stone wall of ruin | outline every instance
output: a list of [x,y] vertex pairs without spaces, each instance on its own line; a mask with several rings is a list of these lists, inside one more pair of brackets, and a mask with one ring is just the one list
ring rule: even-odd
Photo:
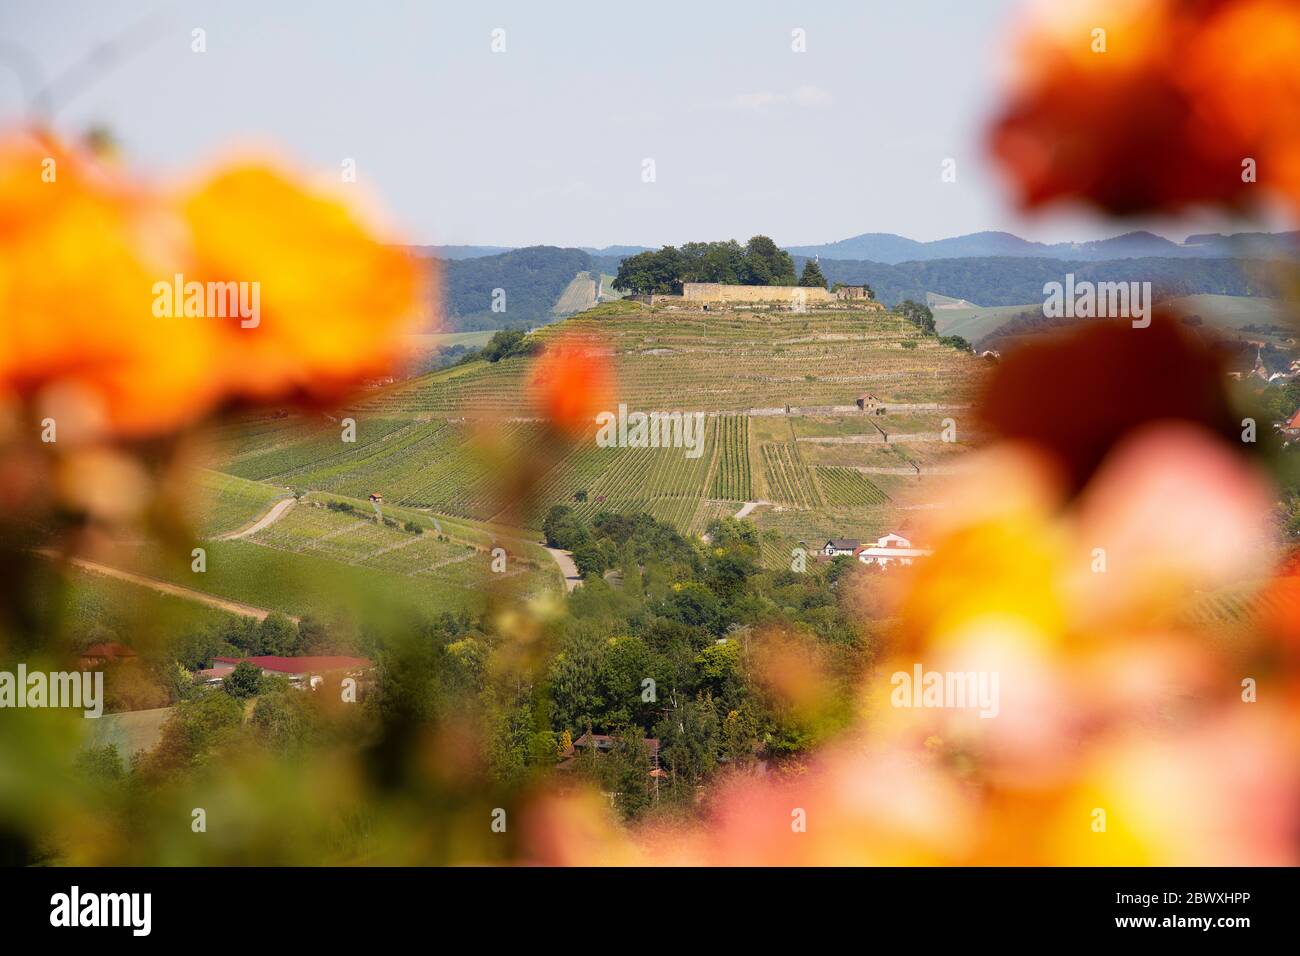
[[714,283],[683,283],[683,299],[688,302],[713,303],[777,303],[787,305],[802,301],[805,305],[833,304],[838,298],[826,289],[812,287],[737,285]]

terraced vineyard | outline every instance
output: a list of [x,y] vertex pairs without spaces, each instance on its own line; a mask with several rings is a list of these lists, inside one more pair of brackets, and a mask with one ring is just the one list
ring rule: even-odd
[[[489,584],[491,557],[489,553],[467,545],[445,540],[434,534],[415,534],[390,527],[376,520],[374,515],[343,513],[308,504],[296,508],[283,519],[248,539],[256,544],[301,554],[312,554],[338,562],[402,575],[435,577],[461,587],[482,588]],[[528,572],[529,565],[514,561],[514,566],[498,578]]]
[[[579,439],[571,453],[547,473],[541,482],[539,497],[544,505],[563,501],[584,517],[590,517],[602,510],[619,511],[648,510],[684,530],[690,526],[701,499],[708,497],[706,487],[717,435],[717,420],[706,419],[704,446],[699,458],[688,458],[683,448],[599,448],[593,435]],[[585,502],[574,498],[580,492],[585,492]]]
[[309,433],[297,441],[286,440],[265,451],[253,449],[238,454],[232,461],[231,470],[294,487],[324,490],[362,499],[376,491],[393,503],[486,521],[501,510],[493,479],[498,468],[512,466],[519,455],[526,455],[538,429],[534,423],[510,423],[500,426],[506,432],[504,445],[515,452],[506,462],[493,464],[466,452],[472,435],[468,425],[443,421],[418,421],[357,417],[357,443],[343,444],[338,428],[309,427]]
[[694,518],[687,529],[687,533],[697,535],[703,533],[711,521],[717,519],[734,515],[738,509],[736,502],[704,500],[699,504]]
[[883,504],[889,500],[888,496],[863,474],[851,468],[839,467],[815,466],[814,469],[827,504],[834,506],[849,506]]
[[761,449],[764,468],[764,475],[771,499],[801,509],[814,509],[823,503],[812,473],[801,459],[796,444],[792,442],[764,444]]
[[1179,612],[1179,623],[1213,627],[1219,633],[1225,633],[1217,628],[1221,625],[1238,625],[1246,627],[1257,621],[1276,621],[1300,619],[1300,586],[1296,585],[1294,577],[1267,582],[1256,582],[1244,585],[1233,585],[1199,595]]
[[[668,410],[688,408],[710,411],[736,411],[785,405],[850,405],[859,392],[869,391],[895,402],[937,402],[957,400],[978,364],[970,357],[922,336],[917,329],[893,314],[862,311],[800,313],[651,311],[635,303],[607,303],[595,311],[538,331],[541,340],[558,334],[591,336],[609,347],[620,399],[633,408]],[[360,410],[382,415],[409,414],[526,416],[532,414],[531,387],[523,361],[504,361],[493,364],[479,363],[446,370],[375,393],[360,404]]]
[[227,458],[223,470],[238,477],[256,481],[291,477],[310,469],[319,469],[333,462],[346,470],[360,453],[408,424],[399,420],[371,419],[363,428],[358,428],[355,442],[347,443],[342,440],[342,426],[322,420],[307,422],[299,418],[286,418],[261,423],[251,435],[239,436],[241,447]]
[[717,461],[709,492],[712,498],[739,501],[749,501],[753,495],[748,445],[749,439],[748,416],[725,415],[718,418],[717,425]]
[[[477,522],[520,521],[534,537],[548,507],[563,502],[588,519],[600,511],[648,511],[687,533],[699,533],[713,518],[735,513],[743,502],[767,497],[806,526],[824,511],[852,524],[836,533],[866,537],[887,530],[883,516],[900,481],[921,482],[910,462],[918,445],[889,444],[884,432],[901,430],[936,449],[924,459],[944,460],[958,448],[931,442],[927,433],[969,397],[980,362],[922,335],[898,316],[866,310],[787,312],[698,312],[677,308],[651,310],[632,302],[608,303],[535,333],[544,341],[558,334],[588,338],[608,354],[614,381],[613,400],[638,411],[702,411],[708,415],[703,454],[687,459],[683,449],[599,448],[593,427],[555,459],[534,406],[530,359],[467,363],[368,393],[340,414],[356,421],[356,442],[342,443],[340,422],[320,417],[255,421],[218,435],[222,471],[242,479],[358,499],[379,492],[389,506]],[[365,563],[379,546],[364,527],[302,545],[306,553]],[[505,509],[506,477],[546,461],[534,488],[536,506],[522,518]],[[862,391],[900,407],[878,420],[862,417],[852,405]],[[424,547],[413,545],[392,550],[393,569],[412,574]],[[490,455],[475,443],[479,429],[492,434]],[[866,476],[852,466],[877,466],[882,474]]]

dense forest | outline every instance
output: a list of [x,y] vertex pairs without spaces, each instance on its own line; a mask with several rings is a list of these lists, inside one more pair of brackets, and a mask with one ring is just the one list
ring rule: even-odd
[[536,246],[496,255],[442,262],[443,285],[442,330],[451,332],[530,327],[553,321],[552,306],[578,271],[593,270],[593,257],[578,249]]
[[[892,306],[905,299],[925,300],[925,293],[932,292],[990,307],[1042,302],[1046,282],[1061,282],[1067,273],[1073,273],[1078,281],[1150,281],[1156,298],[1205,293],[1237,295],[1275,295],[1277,263],[1252,259],[1186,259],[1164,258],[1119,259],[1101,262],[1020,257],[944,259],[891,265],[873,262],[819,259],[821,270],[832,283],[871,285],[879,301]],[[796,266],[808,260],[795,256]]]

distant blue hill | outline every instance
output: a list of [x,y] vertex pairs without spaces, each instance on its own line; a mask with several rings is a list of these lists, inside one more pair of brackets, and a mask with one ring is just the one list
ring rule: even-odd
[[[1045,258],[1080,261],[1104,261],[1135,258],[1229,258],[1300,259],[1300,232],[1271,233],[1195,234],[1180,243],[1147,231],[1136,231],[1097,241],[1045,243],[1028,240],[1007,232],[987,231],[931,241],[919,241],[891,233],[866,233],[843,240],[816,245],[783,246],[794,256],[893,264],[944,259],[999,257]],[[421,254],[454,261],[482,258],[517,251],[518,247],[466,245],[429,245],[412,247]],[[619,259],[655,248],[638,245],[611,245],[603,247],[577,247],[583,252],[616,269]]]
[[[525,247],[515,247],[480,245],[420,245],[410,247],[415,253],[451,261],[457,261],[499,255],[517,250]],[[628,245],[612,245],[601,248],[593,247],[578,247],[582,251],[594,257],[619,259],[642,252],[650,251],[652,247]]]
[[1048,258],[1079,261],[1103,261],[1134,258],[1251,258],[1300,259],[1300,232],[1274,233],[1205,234],[1190,236],[1181,244],[1150,232],[1137,231],[1102,240],[1074,243],[1043,243],[1027,240],[1006,232],[984,232],[925,242],[917,241],[891,233],[868,233],[826,244],[783,247],[795,256],[874,262],[893,264],[944,259],[997,257]]
[[462,245],[427,245],[423,246],[411,246],[412,250],[419,254],[452,261],[456,261],[497,255],[511,251],[513,247]]

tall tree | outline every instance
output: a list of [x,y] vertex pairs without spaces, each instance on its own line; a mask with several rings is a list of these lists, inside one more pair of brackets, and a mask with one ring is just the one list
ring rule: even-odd
[[673,294],[681,291],[683,264],[682,254],[673,246],[666,246],[659,250],[644,252],[624,259],[620,264],[614,283],[615,289],[640,294]]
[[653,801],[653,785],[650,773],[652,769],[649,751],[641,728],[632,724],[621,731],[615,751],[605,759],[613,763],[610,775],[620,811],[628,818],[634,817],[646,809]]
[[936,328],[932,310],[927,306],[907,298],[898,304],[897,310],[906,320],[917,326],[926,334],[934,334]]
[[259,625],[259,642],[260,654],[279,656],[291,656],[297,653],[299,636],[298,628],[292,620],[282,613],[272,612]]
[[668,771],[676,778],[693,785],[706,777],[715,767],[720,745],[720,728],[713,697],[707,691],[693,699],[683,700],[674,694],[669,704],[668,714],[654,727],[660,741],[660,756]]
[[827,289],[827,280],[821,271],[817,262],[810,258],[806,262],[798,284],[802,287],[813,287]]
[[796,284],[796,279],[793,261],[789,254],[780,248],[768,237],[760,234],[751,238],[746,245],[744,261],[746,274],[744,280],[746,284],[759,285],[781,285],[792,286]]
[[243,700],[257,695],[261,689],[262,675],[260,668],[248,661],[240,661],[232,672],[223,679],[222,689],[233,698]]

